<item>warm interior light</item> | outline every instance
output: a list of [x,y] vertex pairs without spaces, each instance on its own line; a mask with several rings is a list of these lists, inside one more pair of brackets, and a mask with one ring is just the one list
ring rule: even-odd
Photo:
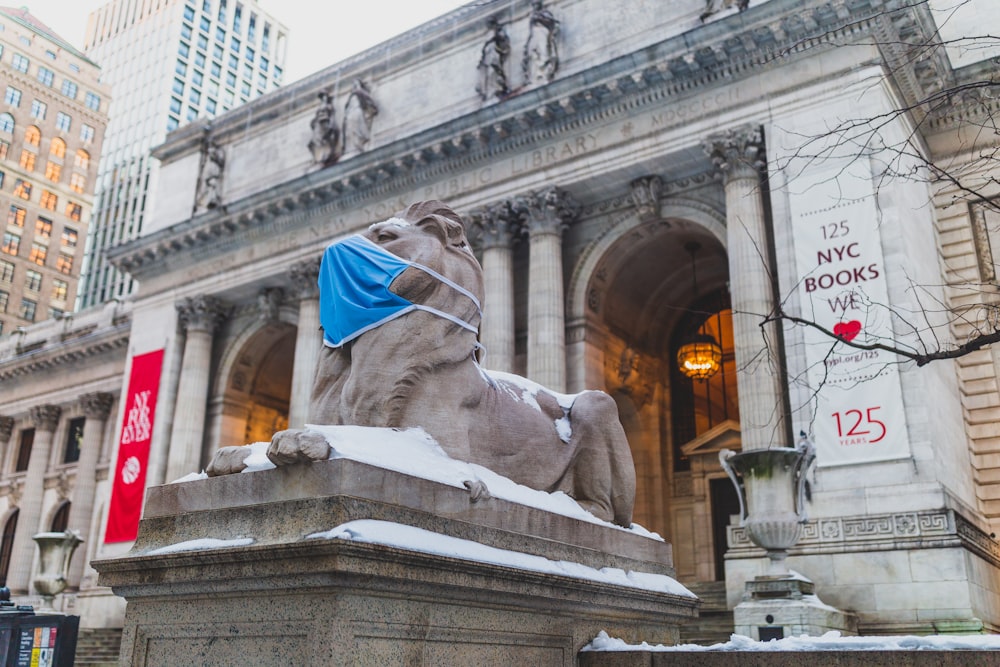
[[715,339],[711,335],[696,334],[679,348],[677,355],[677,360],[681,372],[692,379],[705,380],[717,373],[721,367],[722,351]]

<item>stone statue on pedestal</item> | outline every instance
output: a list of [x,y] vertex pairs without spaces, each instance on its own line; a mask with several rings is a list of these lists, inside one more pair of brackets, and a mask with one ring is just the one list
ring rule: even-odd
[[314,116],[310,123],[311,135],[308,147],[312,155],[313,164],[320,166],[329,166],[337,162],[341,155],[341,142],[340,131],[335,120],[335,112],[331,94],[327,91],[321,91],[318,95],[320,103]]
[[480,60],[477,66],[479,71],[479,82],[477,86],[477,91],[483,101],[488,101],[491,97],[502,98],[510,93],[506,74],[507,60],[511,52],[510,40],[503,25],[496,16],[489,20],[488,27],[493,31],[493,35],[482,47]]
[[368,88],[361,79],[356,79],[345,105],[342,137],[344,144],[344,153],[362,152],[366,149],[371,137],[371,130],[374,118],[379,112],[378,106],[371,95]]
[[204,148],[201,168],[198,184],[198,192],[196,200],[195,212],[214,209],[222,204],[222,181],[226,159],[225,150],[219,144],[212,140],[206,140]]
[[525,85],[544,84],[552,81],[559,67],[559,58],[557,44],[557,38],[559,34],[559,22],[549,10],[545,9],[541,0],[535,0],[532,4],[533,10],[529,19],[529,36],[524,48],[522,63],[522,69]]

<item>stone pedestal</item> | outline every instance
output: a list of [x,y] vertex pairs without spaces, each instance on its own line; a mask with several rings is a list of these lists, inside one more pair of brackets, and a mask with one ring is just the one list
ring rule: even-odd
[[815,594],[813,582],[800,577],[784,577],[762,576],[746,583],[744,598],[734,609],[734,633],[763,641],[804,635],[820,636],[832,630],[838,631],[843,635],[857,635],[857,616],[823,603]]
[[[492,498],[473,502],[465,490],[344,459],[340,459],[151,488],[136,544],[126,557],[95,562],[101,583],[128,601],[120,662],[125,665],[225,664],[283,665],[294,664],[521,664],[574,665],[578,651],[601,630],[634,642],[676,643],[678,624],[696,615],[697,598],[419,551],[386,544],[306,537],[358,519],[389,521],[496,548],[599,568],[672,575],[670,545],[637,534]],[[216,548],[188,545],[194,549],[171,552],[163,548],[211,537]]]

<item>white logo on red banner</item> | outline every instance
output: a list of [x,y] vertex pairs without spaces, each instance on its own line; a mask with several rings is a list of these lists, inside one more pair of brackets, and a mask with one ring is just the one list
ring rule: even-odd
[[122,480],[126,484],[134,484],[138,478],[141,471],[141,464],[136,456],[131,456],[124,462],[121,473]]

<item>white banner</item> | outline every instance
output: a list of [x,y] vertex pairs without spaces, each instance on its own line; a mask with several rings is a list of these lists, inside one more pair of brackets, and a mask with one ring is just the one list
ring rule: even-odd
[[[857,160],[842,169],[810,169],[792,181],[789,198],[793,225],[801,315],[846,340],[861,344],[893,341],[883,255],[871,173],[867,161]],[[830,466],[910,457],[896,357],[884,351],[854,349],[808,326],[803,329],[809,389],[816,394],[813,433],[819,466]]]

